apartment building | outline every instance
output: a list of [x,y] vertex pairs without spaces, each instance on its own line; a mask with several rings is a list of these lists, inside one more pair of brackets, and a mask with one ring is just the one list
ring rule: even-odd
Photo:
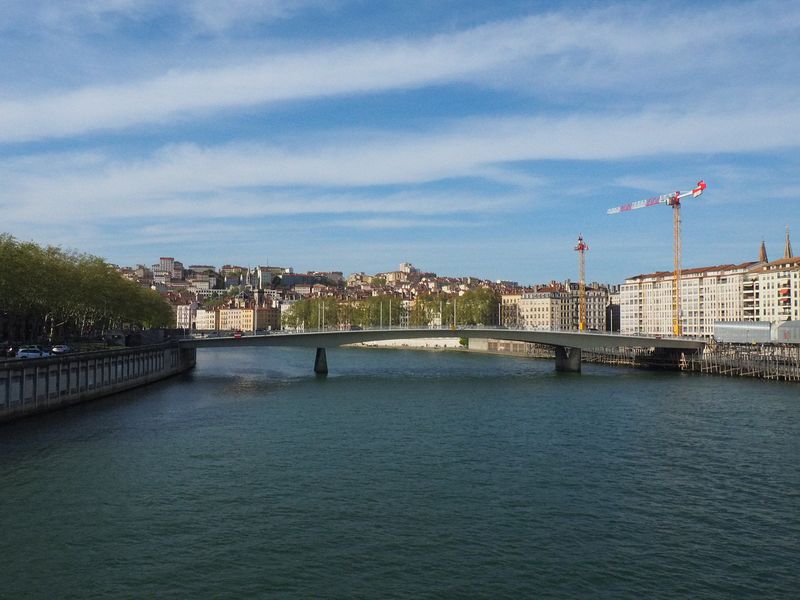
[[218,315],[218,325],[217,329],[224,331],[233,331],[237,330],[246,331],[267,330],[271,329],[276,330],[280,328],[280,321],[281,313],[279,308],[273,307],[250,308],[238,307],[236,308],[221,308],[217,309]]
[[[706,337],[714,335],[714,322],[747,321],[762,321],[775,323],[800,320],[800,258],[794,257],[787,227],[783,258],[773,261],[768,260],[765,244],[761,243],[758,261],[683,270],[681,280],[681,323],[684,335]],[[620,289],[620,311],[621,333],[638,334],[672,335],[673,328],[673,272],[657,272],[627,279]]]
[[193,325],[196,321],[197,303],[190,303],[192,304],[178,305],[175,306],[176,316],[176,327],[180,329],[192,329]]
[[743,286],[743,320],[760,321],[767,321],[775,323],[800,320],[800,258],[794,257],[786,257],[760,266],[752,271],[745,279]]
[[[586,287],[586,327],[590,330],[604,331],[606,328],[606,311],[609,300],[609,295],[606,289],[599,287]],[[579,291],[577,283],[571,286],[569,301],[572,309],[572,323],[569,329],[579,329]]]
[[[568,282],[564,285],[554,282],[549,285],[537,288],[535,290],[502,295],[500,308],[502,325],[509,327],[522,327],[536,329],[579,330],[579,293],[578,284]],[[606,329],[606,315],[608,304],[608,290],[600,286],[586,287],[586,320],[588,329],[602,331]]]
[[[706,337],[713,335],[714,323],[718,321],[737,321],[745,319],[744,281],[760,263],[756,262],[747,262],[737,265],[722,265],[683,270],[681,278],[681,323],[684,335]],[[656,272],[626,279],[620,290],[620,332],[625,334],[673,335],[673,292],[674,272]]]
[[525,328],[533,329],[564,330],[573,329],[573,309],[571,299],[571,293],[559,285],[552,285],[539,288],[535,291],[522,293],[518,301],[519,325]]
[[202,309],[197,309],[195,315],[195,329],[199,331],[209,331],[218,330],[218,311]]
[[506,327],[516,327],[520,325],[519,305],[519,301],[521,298],[521,294],[503,294],[501,297],[501,324]]

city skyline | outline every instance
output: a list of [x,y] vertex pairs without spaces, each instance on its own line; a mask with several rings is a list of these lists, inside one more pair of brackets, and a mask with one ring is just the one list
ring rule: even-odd
[[582,233],[590,247],[586,261],[587,280],[615,283],[638,274],[672,269],[671,212],[665,207],[608,217],[608,207],[708,182],[706,194],[683,204],[683,264],[687,268],[756,260],[762,238],[772,259],[780,256],[786,227],[798,224],[800,112],[799,91],[800,7],[772,1],[641,4],[628,2],[594,4],[507,2],[412,2],[376,7],[353,1],[221,2],[194,0],[171,6],[148,0],[100,1],[70,5],[0,1],[4,19],[0,26],[0,162],[2,230],[22,239],[89,252],[121,265],[133,265],[154,254],[180,257],[184,263],[287,264],[298,271],[382,272],[404,260],[437,274],[530,282],[577,279],[576,237]]

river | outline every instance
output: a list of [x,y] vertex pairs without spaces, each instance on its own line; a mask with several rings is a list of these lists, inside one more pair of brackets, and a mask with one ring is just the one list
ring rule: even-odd
[[0,596],[4,598],[555,598],[796,597],[800,588],[800,394],[798,385],[584,365],[583,374],[556,374],[550,361],[463,353],[367,349],[328,350],[329,377],[313,375],[313,349],[198,350],[198,367],[191,373],[106,399],[0,427]]

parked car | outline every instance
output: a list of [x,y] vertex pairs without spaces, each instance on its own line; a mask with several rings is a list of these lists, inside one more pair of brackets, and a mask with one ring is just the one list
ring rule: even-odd
[[16,358],[28,359],[29,358],[40,358],[49,357],[50,353],[44,350],[38,346],[23,346],[18,350],[16,354]]
[[234,338],[237,339],[241,338],[243,336],[243,332],[240,330],[236,330],[233,335]]
[[60,345],[56,345],[52,347],[51,352],[53,354],[62,354],[70,352],[71,350],[69,346],[62,344]]

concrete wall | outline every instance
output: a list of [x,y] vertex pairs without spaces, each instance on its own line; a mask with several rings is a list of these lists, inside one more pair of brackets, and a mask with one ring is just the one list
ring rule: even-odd
[[0,362],[0,423],[105,396],[169,377],[195,367],[195,349],[179,348],[175,342],[158,345],[67,355],[42,359],[10,360]]

